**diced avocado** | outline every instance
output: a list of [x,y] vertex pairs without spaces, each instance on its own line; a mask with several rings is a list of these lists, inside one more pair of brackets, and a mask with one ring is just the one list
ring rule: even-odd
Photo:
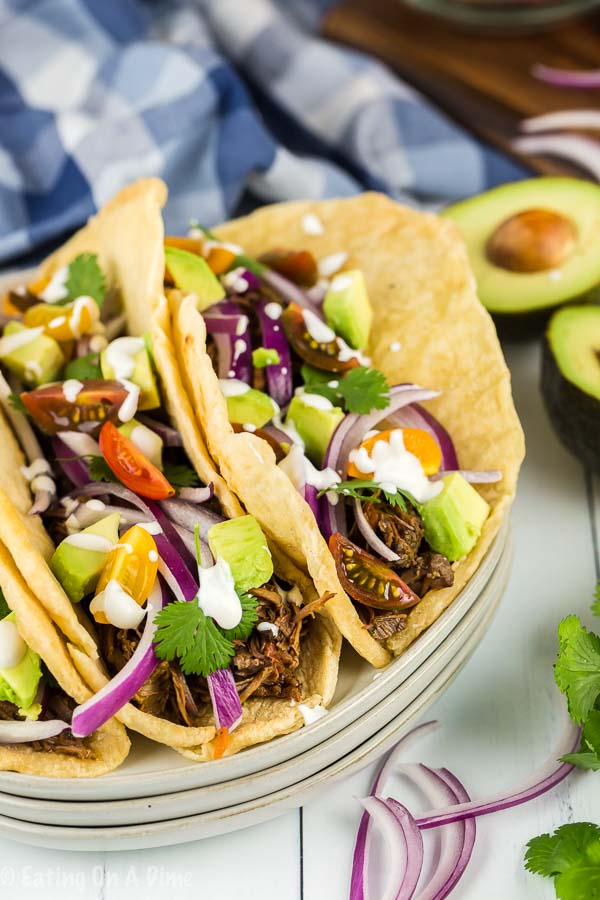
[[600,305],[569,305],[555,312],[550,321],[543,348],[542,363],[542,392],[550,420],[561,442],[596,474],[600,474]]
[[[50,563],[52,571],[63,587],[72,602],[77,603],[94,590],[106,561],[109,551],[87,549],[70,542],[68,538],[62,541],[56,549]],[[107,539],[111,546],[117,543],[119,539],[118,531],[120,520],[120,513],[113,513],[81,531],[80,535],[96,535]]]
[[263,368],[270,365],[275,365],[280,363],[280,356],[277,350],[263,347],[260,347],[252,351],[252,363],[255,368]]
[[159,435],[135,418],[118,427],[119,432],[133,442],[152,464],[162,471],[162,459],[163,441]]
[[57,380],[64,365],[65,361],[63,354],[57,341],[41,332],[31,340],[16,346],[17,341],[9,340],[10,336],[34,330],[25,328],[20,322],[9,322],[4,329],[4,335],[0,342],[0,359],[9,370],[14,372],[25,384],[39,386]]
[[419,507],[425,530],[425,538],[432,550],[445,555],[451,562],[459,559],[468,553],[474,546],[480,534],[483,525],[489,514],[489,507],[487,503],[459,472],[444,476],[442,480],[444,486],[441,492],[435,497],[427,501]]
[[179,248],[166,246],[165,251],[166,265],[177,288],[184,292],[194,293],[197,298],[197,308],[201,311],[206,309],[225,296],[225,290],[206,262],[201,256]]
[[259,524],[253,516],[247,515],[213,525],[208,531],[208,542],[214,557],[223,559],[229,564],[237,591],[242,592],[262,586],[269,581],[273,574],[273,562],[266,538]]
[[261,428],[271,420],[276,413],[276,409],[271,398],[264,392],[250,388],[247,392],[226,397],[229,421],[233,423],[253,425],[257,428]]
[[349,270],[336,275],[333,279],[324,299],[323,309],[329,326],[353,348],[361,350],[367,347],[369,339],[373,316],[373,312],[367,292],[364,277],[361,270]]
[[[160,398],[149,354],[146,345],[134,355],[134,369],[130,380],[140,387],[140,396],[137,409],[141,411],[157,408],[161,405]],[[103,350],[100,357],[100,363],[103,377],[108,380],[114,380],[115,373],[107,358],[107,351]]]
[[344,417],[344,413],[341,408],[333,406],[330,401],[319,395],[307,393],[294,396],[290,404],[287,415],[287,420],[291,420],[305,445],[307,456],[317,467],[322,465],[329,442],[335,430]]
[[[0,668],[0,701],[5,701],[13,704],[21,709],[26,710],[32,706],[36,696],[41,675],[41,669],[40,656],[27,646],[27,650],[19,665],[9,668]],[[14,612],[5,618],[15,623],[16,619]]]

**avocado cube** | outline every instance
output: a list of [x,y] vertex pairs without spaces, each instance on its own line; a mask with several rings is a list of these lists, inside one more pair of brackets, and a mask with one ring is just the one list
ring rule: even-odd
[[347,342],[352,348],[362,350],[368,346],[373,316],[373,312],[368,295],[363,274],[361,270],[348,270],[335,276],[325,296],[323,307],[327,322],[331,328]]
[[134,418],[118,427],[118,431],[131,441],[144,455],[152,464],[162,471],[163,467],[162,459],[163,443],[162,439],[158,434],[138,420]]
[[[110,551],[90,549],[76,545],[66,538],[57,547],[51,559],[50,566],[54,574],[73,603],[79,602],[87,595],[94,591]],[[119,540],[120,513],[113,513],[83,530],[79,535],[94,535],[106,538],[113,547]]]
[[[0,340],[0,359],[9,370],[13,372],[24,382],[29,385],[39,386],[57,380],[65,363],[65,359],[57,341],[43,333],[35,335],[32,340],[26,340],[27,332],[34,331],[17,322],[9,322],[4,329],[4,335]],[[22,343],[19,343],[18,335],[23,335]]]
[[286,421],[292,422],[305,445],[306,453],[310,460],[317,466],[322,465],[331,438],[337,427],[344,417],[343,409],[334,406],[326,398],[308,393],[294,396],[289,407]]
[[[160,407],[161,403],[157,385],[153,371],[149,353],[146,344],[134,355],[134,370],[130,380],[140,388],[140,396],[137,409],[141,411]],[[101,352],[100,361],[102,376],[108,380],[115,379],[115,373],[107,358],[106,350]]]
[[427,501],[419,507],[425,530],[425,538],[432,550],[444,555],[451,561],[458,560],[469,552],[478,540],[483,525],[489,514],[489,505],[465,479],[459,472],[442,477],[443,489],[437,496]]
[[270,580],[273,574],[273,562],[266,538],[259,524],[253,516],[247,515],[213,525],[208,531],[208,540],[211,551],[215,559],[222,558],[229,564],[237,591],[241,593],[262,586]]
[[225,290],[204,259],[196,254],[176,247],[166,246],[165,251],[166,266],[177,288],[186,293],[195,293],[197,300],[197,307],[199,311],[204,311],[225,296]]
[[250,424],[260,429],[271,420],[277,411],[271,398],[264,392],[254,389],[249,389],[245,392],[226,397],[229,422],[243,425]]
[[[18,665],[10,668],[0,668],[0,701],[5,701],[13,704],[21,709],[26,710],[31,707],[35,699],[41,677],[41,671],[40,656],[27,646],[27,651]],[[6,619],[16,623],[15,614],[11,613]]]

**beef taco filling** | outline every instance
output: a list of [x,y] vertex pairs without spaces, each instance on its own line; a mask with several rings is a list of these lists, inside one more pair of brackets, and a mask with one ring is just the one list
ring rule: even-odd
[[[489,513],[489,506],[472,484],[500,480],[501,472],[474,472],[461,469],[450,434],[422,405],[439,394],[433,389],[407,383],[391,385],[366,355],[373,316],[363,271],[350,267],[343,246],[340,252],[319,260],[302,248],[266,248],[260,257],[250,257],[241,247],[221,241],[212,233],[195,225],[187,237],[165,239],[165,293],[176,300],[193,291],[207,331],[207,350],[226,401],[228,420],[235,431],[249,431],[269,442],[278,464],[306,500],[336,562],[338,578],[370,634],[381,643],[403,630],[412,610],[428,592],[453,586],[455,564],[474,549]],[[391,344],[401,354],[400,341]]]
[[[29,285],[5,297],[5,307],[13,316],[0,339],[0,395],[30,464],[23,470],[35,499],[30,512],[40,513],[56,547],[49,566],[73,606],[85,611],[94,624],[102,667],[110,682],[90,700],[58,717],[82,740],[129,702],[144,714],[182,726],[200,727],[214,722],[220,731],[231,732],[241,721],[243,704],[254,698],[277,698],[298,704],[305,690],[298,675],[307,622],[326,602],[327,595],[304,606],[299,588],[282,580],[276,571],[265,534],[253,516],[226,517],[213,483],[202,483],[184,448],[182,435],[170,425],[162,386],[156,374],[150,337],[127,337],[118,291],[109,291],[95,254],[82,254],[44,283]],[[62,731],[54,744],[66,747],[70,739]]]

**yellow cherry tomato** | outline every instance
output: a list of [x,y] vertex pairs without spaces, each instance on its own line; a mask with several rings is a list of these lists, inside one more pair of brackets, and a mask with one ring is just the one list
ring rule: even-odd
[[23,319],[25,326],[31,328],[43,326],[46,334],[58,341],[68,341],[81,336],[90,332],[99,320],[99,309],[93,298],[80,298],[72,303],[62,306],[54,304],[40,303],[27,309],[24,314]]
[[[442,453],[437,441],[425,430],[411,428],[402,428],[402,432],[405,449],[417,457],[421,463],[425,475],[432,475],[438,473],[442,459]],[[388,442],[393,432],[398,429],[380,431],[367,439],[360,445],[370,455],[375,444],[382,440]],[[347,473],[349,477],[364,479],[369,477],[369,473],[363,473],[351,462],[348,466]]]
[[[96,596],[105,589],[109,581],[116,580],[127,593],[141,606],[145,603],[157,577],[158,565],[158,551],[153,537],[141,526],[135,525],[122,536],[119,542],[109,553],[96,588]],[[106,624],[107,620],[102,612],[98,612],[93,615],[97,622]]]

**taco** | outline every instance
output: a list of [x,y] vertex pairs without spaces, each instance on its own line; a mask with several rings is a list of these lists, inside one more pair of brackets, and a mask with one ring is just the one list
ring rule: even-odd
[[[0,397],[28,461],[25,467],[14,439],[0,440],[3,468],[18,485],[20,506],[0,481],[0,536],[32,591],[67,638],[74,665],[95,694],[73,713],[73,733],[85,736],[113,715],[128,727],[196,759],[210,759],[294,730],[329,704],[335,688],[341,638],[333,622],[317,614],[330,595],[317,593],[311,580],[244,509],[211,460],[184,388],[172,340],[167,302],[162,295],[162,183],[149,180],[128,187],[43,265],[34,281],[8,292],[4,308],[12,316],[0,340]],[[39,524],[51,551],[31,538],[31,520]],[[35,499],[26,509],[27,480]]]
[[104,774],[116,768],[127,756],[130,746],[124,727],[112,718],[85,738],[74,736],[68,726],[77,705],[89,700],[90,692],[75,669],[63,641],[46,613],[23,580],[6,548],[0,545],[0,770],[52,777],[89,777]]
[[[326,611],[356,650],[377,667],[404,651],[450,604],[479,566],[511,505],[524,452],[523,434],[511,398],[510,379],[491,319],[478,301],[463,242],[450,222],[400,206],[381,195],[367,194],[351,199],[273,205],[211,231],[193,226],[187,238],[166,238],[166,292],[172,307],[173,332],[186,388],[196,410],[206,444],[233,492],[298,565],[306,564],[318,591],[332,592]],[[226,296],[214,303],[215,290],[204,290],[211,277],[217,277]]]

